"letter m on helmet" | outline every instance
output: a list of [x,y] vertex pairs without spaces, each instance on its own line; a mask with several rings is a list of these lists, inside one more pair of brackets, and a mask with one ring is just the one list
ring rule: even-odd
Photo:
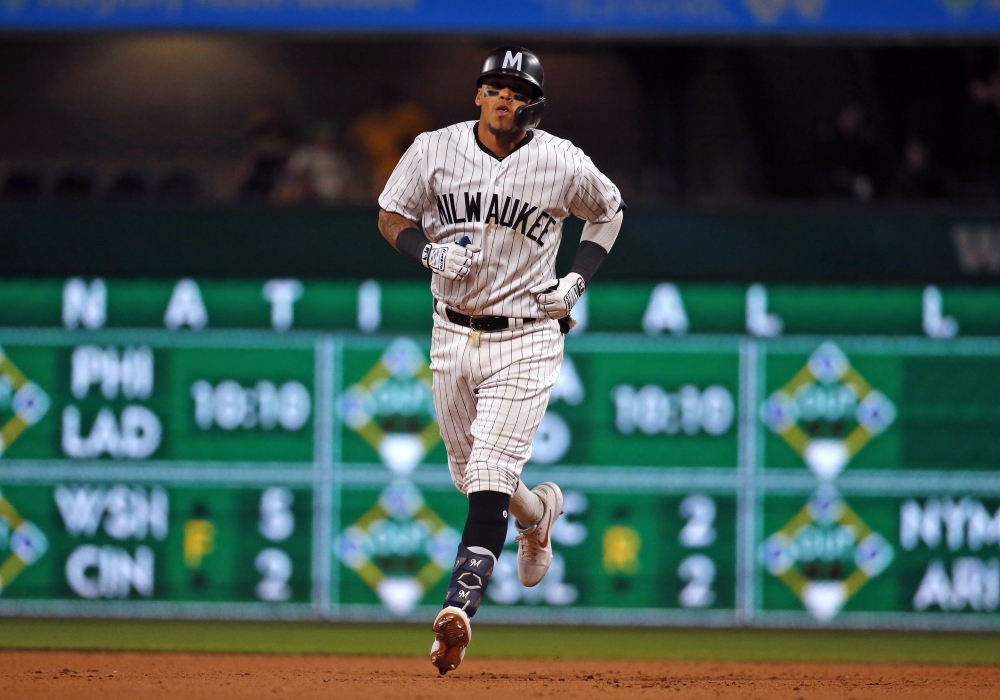
[[519,71],[522,70],[522,53],[520,52],[514,54],[508,50],[504,58],[502,69],[506,69],[512,67]]

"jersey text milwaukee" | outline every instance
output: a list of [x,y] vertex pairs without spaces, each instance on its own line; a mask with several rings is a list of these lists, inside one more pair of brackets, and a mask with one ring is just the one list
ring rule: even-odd
[[565,218],[571,214],[595,223],[609,222],[622,204],[619,190],[580,149],[570,142],[539,130],[531,131],[513,152],[501,160],[486,150],[475,136],[478,122],[469,121],[418,136],[397,165],[379,199],[380,208],[422,223],[425,236],[434,243],[458,242],[464,235],[483,249],[464,280],[449,280],[434,274],[431,285],[434,296],[448,306],[469,315],[492,315],[534,319],[543,315],[529,288],[555,277],[555,262]]

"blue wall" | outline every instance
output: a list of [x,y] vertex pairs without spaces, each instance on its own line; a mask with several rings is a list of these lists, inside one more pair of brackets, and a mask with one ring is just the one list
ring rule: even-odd
[[1000,4],[994,0],[508,0],[503,3],[471,3],[466,0],[0,0],[0,30],[33,29],[210,29],[363,32],[439,32],[649,35],[726,34],[766,35],[771,34],[860,34],[983,35],[1000,33]]

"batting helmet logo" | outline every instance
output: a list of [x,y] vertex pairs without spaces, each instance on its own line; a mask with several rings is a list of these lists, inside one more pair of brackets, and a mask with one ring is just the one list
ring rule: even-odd
[[515,56],[512,51],[508,50],[505,55],[502,67],[504,69],[513,68],[519,71],[522,70],[522,52],[518,52]]

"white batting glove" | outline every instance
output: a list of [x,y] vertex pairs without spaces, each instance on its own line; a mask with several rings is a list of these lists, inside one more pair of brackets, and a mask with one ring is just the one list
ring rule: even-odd
[[472,245],[462,246],[455,243],[440,244],[430,243],[422,251],[421,260],[422,264],[434,273],[451,280],[461,280],[466,276],[475,260],[475,255],[481,251],[480,247]]
[[569,315],[572,309],[586,289],[586,283],[580,274],[571,271],[566,277],[559,279],[551,279],[530,289],[529,292],[535,295],[543,313],[550,319],[561,319]]

